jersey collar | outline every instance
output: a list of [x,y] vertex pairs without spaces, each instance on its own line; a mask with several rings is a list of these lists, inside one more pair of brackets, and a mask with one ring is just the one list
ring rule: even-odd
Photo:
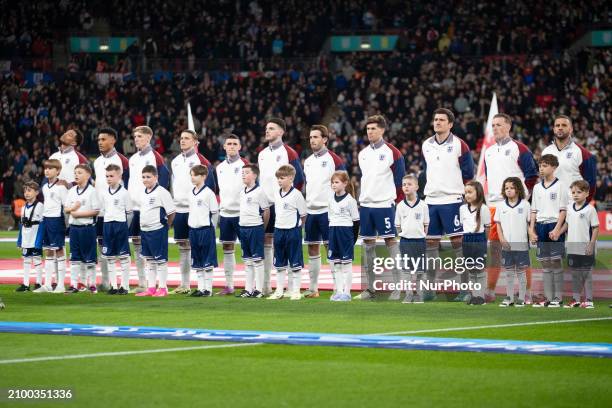
[[103,154],[101,155],[105,158],[109,158],[112,157],[117,154],[117,152],[115,148],[114,148],[105,154]]
[[196,154],[196,152],[195,148],[192,148],[184,152],[181,153],[184,158],[187,158],[192,156]]
[[80,192],[79,193],[79,189],[78,185],[74,186],[76,187],[76,191],[77,195],[81,195],[87,190],[90,185],[91,184],[87,183],[84,189]]
[[545,182],[546,181],[542,180],[541,184],[544,189],[547,189],[551,187],[559,181],[558,177],[557,179],[556,177],[553,182],[547,187],[546,188]]
[[281,140],[275,143],[270,143],[269,146],[270,150],[274,151],[275,150],[279,148],[284,145],[283,144],[282,139]]
[[513,139],[509,136],[505,138],[500,142],[496,142],[496,145],[501,146],[505,145],[511,141]]
[[575,202],[572,204],[574,211],[578,212],[581,211],[588,206],[589,202],[585,200],[585,202],[582,207],[578,208],[576,208],[576,204]]
[[507,206],[511,208],[516,208],[522,201],[522,199],[519,199],[515,205],[513,206],[510,204],[508,199],[506,197],[505,201]]
[[159,187],[159,183],[157,184],[149,191],[148,192],[146,187],[145,189],[145,194],[149,194],[156,190],[157,187]]
[[114,192],[112,191],[110,186],[109,185],[108,190],[109,194],[113,195],[115,194],[121,189],[122,185],[120,183],[117,188]]
[[206,187],[206,184],[204,184],[202,188],[196,192],[196,188],[198,187],[194,187],[192,191],[193,194],[196,195],[200,194]]
[[440,143],[438,141],[436,137],[437,135],[436,133],[431,139],[431,143],[434,143],[438,145],[443,145],[449,143],[451,143],[453,140],[453,136],[454,136],[452,132],[450,132],[449,135],[444,142]]
[[139,154],[142,156],[152,151],[153,150],[151,145],[150,144],[146,146],[146,147],[139,151]]
[[283,198],[288,196],[294,189],[294,188],[295,187],[291,186],[289,191],[284,195],[283,194],[282,187],[280,190],[279,188],[279,193],[282,198],[283,196]]
[[557,150],[558,151],[562,151],[567,149],[571,147],[574,143],[574,137],[572,136],[569,137],[570,141],[569,142],[564,148],[560,149],[558,147],[555,141],[557,140],[555,139],[553,139],[552,144]]
[[245,186],[244,190],[245,194],[247,194],[253,191],[259,187],[259,183],[257,182],[255,182],[254,186],[249,190],[248,191],[248,187]]
[[415,205],[410,205],[407,198],[404,198],[404,202],[407,206],[411,208],[415,208],[419,203],[420,202],[420,198],[418,196],[414,204]]
[[240,159],[240,155],[239,154],[234,157],[232,157],[228,155],[226,158],[227,163],[231,164],[238,161]]
[[324,155],[328,152],[328,149],[325,147],[324,147],[319,150],[320,151],[314,152],[313,151],[313,155],[318,158]]
[[59,150],[61,154],[66,154],[74,151],[75,150],[73,146],[68,146],[67,148],[63,150],[60,148]]
[[59,179],[60,178],[56,178],[55,182],[52,183],[52,184],[48,181],[47,180],[47,185],[49,189],[53,187],[58,183]]
[[381,138],[378,142],[374,143],[370,143],[370,147],[375,150],[381,147],[385,144],[385,142],[384,138]]
[[336,194],[334,194],[334,198],[336,202],[341,202],[346,196],[347,198],[348,192],[344,192],[346,193],[344,194],[340,196],[339,196]]

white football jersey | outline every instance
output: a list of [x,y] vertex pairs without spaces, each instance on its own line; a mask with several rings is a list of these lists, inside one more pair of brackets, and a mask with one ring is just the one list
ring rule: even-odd
[[[100,205],[97,192],[93,186],[88,183],[82,190],[77,184],[69,190],[66,201],[66,207],[70,207],[74,206],[76,202],[80,202],[81,205],[77,212],[86,211],[100,211]],[[95,223],[95,217],[87,217],[75,218],[71,213],[69,216],[69,225],[90,225]]]
[[196,187],[192,188],[189,199],[189,209],[188,224],[190,228],[198,228],[212,226],[212,215],[218,213],[219,209],[216,197],[210,188],[205,185],[197,191]]
[[331,177],[334,172],[338,170],[346,170],[341,158],[331,151],[325,148],[320,151],[312,154],[304,161],[304,167],[306,199],[308,214],[321,214],[328,211],[328,202],[329,196],[334,193],[331,188]]
[[62,168],[59,174],[58,178],[66,181],[69,183],[74,183],[75,179],[74,168],[79,164],[88,164],[88,159],[84,155],[77,151],[72,147],[70,147],[63,151],[60,150],[52,154],[48,159],[56,159],[60,161]]
[[388,208],[398,200],[404,199],[403,193],[401,189],[401,181],[405,173],[405,161],[403,156],[397,148],[382,139],[375,144],[371,144],[360,151],[358,155],[358,162],[362,174],[359,201],[361,206],[371,208]]
[[402,200],[397,206],[395,216],[395,226],[401,228],[399,236],[404,238],[411,239],[426,238],[425,227],[430,222],[428,206],[425,202],[417,198],[415,203],[411,206],[406,199]]
[[275,191],[275,228],[284,229],[289,229],[299,227],[301,226],[301,217],[306,215],[306,205],[305,200],[301,192],[293,187],[285,194],[280,188]]
[[63,216],[63,209],[68,193],[68,191],[64,185],[58,183],[57,179],[53,184],[45,183],[42,188],[44,200],[44,204],[43,217],[58,217]]
[[474,178],[474,164],[469,147],[463,140],[451,133],[443,143],[439,143],[435,136],[429,137],[422,145],[422,153],[424,160],[426,176],[426,183],[424,191],[427,203],[436,205],[458,203],[462,202],[462,196],[464,192],[464,183]]
[[217,178],[219,186],[220,206],[220,215],[224,217],[236,217],[240,215],[240,193],[244,186],[242,180],[242,169],[244,165],[249,163],[244,159],[239,157],[235,160],[231,161],[227,159],[218,164],[216,170]]
[[301,190],[304,180],[303,172],[297,152],[285,143],[280,143],[274,146],[270,145],[261,150],[258,155],[258,166],[260,170],[259,182],[265,192],[269,201],[273,202],[275,199],[275,192],[278,188],[278,182],[275,174],[279,167],[288,164],[292,165],[296,171],[296,175],[294,181],[294,187]]
[[591,205],[586,202],[582,207],[577,207],[575,203],[568,205],[566,220],[568,227],[566,238],[566,248],[568,254],[579,255],[585,255],[586,248],[592,237],[592,228],[600,226],[596,209]]
[[558,221],[560,211],[567,209],[568,201],[568,190],[567,186],[563,185],[557,177],[547,188],[543,181],[534,186],[532,198],[531,211],[536,214],[536,221],[539,223],[555,223]]
[[193,166],[198,165],[202,165],[208,168],[208,174],[206,178],[205,185],[214,191],[216,187],[216,181],[214,169],[208,160],[195,149],[180,153],[171,161],[172,174],[172,192],[176,208],[178,213],[185,213],[189,212],[189,204],[191,192],[194,186],[191,180],[191,175],[190,171]]
[[159,185],[167,189],[169,186],[169,172],[165,164],[164,158],[149,145],[142,150],[137,152],[129,158],[129,163],[130,175],[128,185],[128,191],[133,204],[134,211],[138,211],[140,207],[140,201],[142,197],[142,192],[145,188],[142,179],[142,171],[145,166],[150,165],[157,167]]
[[528,226],[530,215],[529,203],[525,200],[520,200],[513,206],[506,200],[496,207],[496,211],[494,217],[494,221],[500,224],[502,228],[504,237],[511,247],[511,251],[524,251],[529,249],[528,238]]
[[263,188],[257,184],[249,190],[246,186],[240,191],[240,212],[239,225],[245,227],[257,226],[263,224],[263,219],[262,215],[263,211],[271,206],[271,204],[268,200]]
[[[119,166],[122,170],[122,178],[121,183],[127,188],[129,181],[129,161],[125,156],[119,153],[114,148],[106,154],[101,154],[94,162],[95,186],[100,202],[102,201],[102,193],[108,189],[108,185],[106,179],[106,168],[111,164]],[[104,213],[102,208],[98,216],[103,217]]]
[[140,213],[140,226],[142,231],[155,231],[167,225],[167,216],[176,212],[174,202],[170,194],[165,188],[158,184],[150,191],[144,189],[141,200]]
[[29,220],[35,224],[29,227],[27,227],[22,224],[20,228],[20,241],[18,242],[18,246],[25,249],[35,248],[37,243],[37,239],[39,239],[39,231],[40,223],[43,218],[43,203],[36,201],[31,205],[27,203],[22,207],[21,218]]
[[477,208],[472,208],[466,203],[460,207],[460,220],[463,227],[463,233],[481,233],[485,232],[485,227],[489,227],[491,223],[490,209],[483,203],[480,209],[480,225],[478,231],[476,231],[477,222],[476,218],[477,212]]
[[125,186],[119,185],[115,190],[111,189],[111,187],[107,187],[104,191],[101,192],[101,206],[104,210],[104,222],[127,222],[127,213],[132,212],[132,205],[130,196]]
[[328,203],[328,218],[330,227],[352,227],[354,222],[360,219],[357,203],[354,197],[347,193],[342,196],[336,196],[334,192],[329,196]]

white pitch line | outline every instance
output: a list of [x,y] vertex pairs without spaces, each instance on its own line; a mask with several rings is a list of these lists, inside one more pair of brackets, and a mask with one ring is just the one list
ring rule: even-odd
[[465,327],[445,328],[420,330],[402,331],[382,333],[376,333],[371,335],[381,336],[388,335],[411,334],[429,333],[458,331],[497,328],[518,327],[522,326],[556,324],[573,323],[592,321],[612,320],[612,317],[601,317],[599,318],[573,319],[567,320],[542,321],[530,322],[491,325],[475,326]]
[[64,360],[90,358],[112,356],[120,356],[144,354],[172,352],[198,350],[207,349],[226,348],[261,345],[261,343],[234,343],[231,344],[184,347],[155,349],[112,352],[107,352],[84,354],[57,356],[52,356],[29,358],[5,360],[0,360],[0,364],[10,364],[49,361]]

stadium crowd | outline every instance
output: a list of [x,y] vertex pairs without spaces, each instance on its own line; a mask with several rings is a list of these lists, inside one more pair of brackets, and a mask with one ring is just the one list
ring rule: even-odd
[[226,1],[195,0],[169,3],[161,0],[124,2],[113,0],[108,4],[94,0],[47,2],[13,2],[2,0],[0,6],[5,11],[0,18],[0,57],[38,57],[52,53],[50,41],[56,38],[65,38],[68,32],[91,32],[97,21],[104,21],[112,32],[135,32],[143,38],[139,51],[150,57],[179,58],[238,58],[252,60],[277,56],[292,57],[317,55],[328,35],[334,32],[392,31],[400,35],[400,51],[448,50],[457,55],[523,54],[551,50],[558,52],[568,46],[590,26],[609,23],[611,18],[609,1],[595,0],[581,2],[557,0],[535,4],[527,1],[483,2],[473,0],[444,2],[403,2],[390,0],[375,2],[360,0],[320,0],[305,2],[294,0],[279,2],[250,0]]

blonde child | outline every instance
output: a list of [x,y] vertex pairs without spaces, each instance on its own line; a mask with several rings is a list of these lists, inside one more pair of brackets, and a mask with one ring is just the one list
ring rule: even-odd
[[411,277],[407,277],[406,282],[412,282],[413,287],[407,289],[405,298],[402,303],[413,303],[420,304],[424,303],[423,298],[423,291],[421,286],[425,269],[426,238],[430,219],[428,205],[417,197],[418,185],[418,178],[414,175],[405,175],[402,180],[402,191],[404,192],[405,198],[398,204],[395,215],[395,223],[400,239],[400,251],[402,259],[411,258],[408,262],[409,270],[404,270],[404,273],[409,273]]
[[329,240],[328,259],[332,265],[332,271],[334,278],[334,293],[331,297],[330,301],[351,301],[352,269],[354,254],[354,246],[359,230],[359,213],[355,196],[354,187],[346,171],[335,171],[331,177],[331,187],[334,194],[330,197],[328,205],[329,227]]

